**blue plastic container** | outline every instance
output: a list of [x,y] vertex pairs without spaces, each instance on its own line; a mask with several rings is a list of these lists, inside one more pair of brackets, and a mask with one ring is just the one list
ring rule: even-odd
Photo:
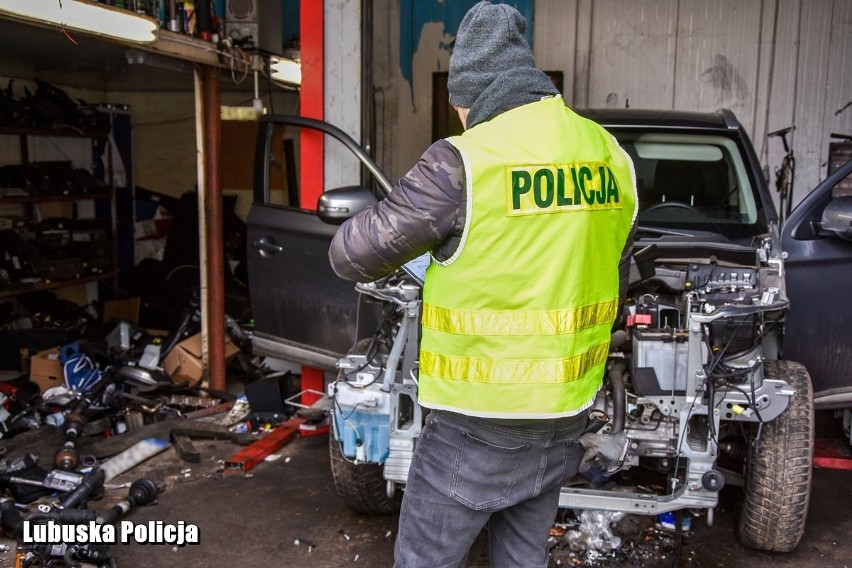
[[335,426],[335,436],[343,444],[343,453],[346,457],[354,460],[357,455],[357,440],[360,439],[364,447],[365,461],[381,464],[387,459],[389,452],[389,442],[390,420],[388,415],[359,410],[350,410],[344,407],[342,413],[340,409],[335,408],[334,422]]

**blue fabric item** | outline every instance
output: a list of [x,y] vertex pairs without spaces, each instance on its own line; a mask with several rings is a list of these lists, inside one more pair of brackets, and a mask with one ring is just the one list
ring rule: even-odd
[[60,361],[63,365],[63,369],[65,381],[67,388],[78,393],[83,393],[87,392],[97,384],[102,378],[102,373],[96,366],[92,359],[80,351],[78,343],[72,343],[64,346],[60,350]]
[[59,357],[60,361],[63,365],[72,357],[79,355],[80,351],[79,344],[75,342],[64,345],[60,348],[60,352]]

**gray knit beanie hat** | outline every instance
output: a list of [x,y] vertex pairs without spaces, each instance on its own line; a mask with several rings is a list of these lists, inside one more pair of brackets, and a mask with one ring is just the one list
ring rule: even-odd
[[471,8],[464,17],[459,27],[449,64],[448,84],[449,102],[453,105],[470,109],[478,97],[502,72],[521,67],[535,67],[534,57],[526,38],[526,19],[514,8],[505,4],[493,5],[484,0]]

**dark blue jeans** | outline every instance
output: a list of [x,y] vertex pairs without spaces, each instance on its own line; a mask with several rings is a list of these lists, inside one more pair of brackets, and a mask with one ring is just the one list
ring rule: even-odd
[[577,440],[586,425],[586,412],[571,418],[518,422],[481,419],[444,411],[432,411],[428,416],[416,448],[404,494],[395,549],[395,567],[400,568],[455,568],[464,566],[470,547],[484,527],[488,528],[490,560],[493,568],[525,567],[547,567],[546,541],[557,513],[560,488],[564,481],[576,474],[584,452]]

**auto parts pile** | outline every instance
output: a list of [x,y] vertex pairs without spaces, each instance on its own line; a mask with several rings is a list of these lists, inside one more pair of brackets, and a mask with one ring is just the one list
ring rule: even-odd
[[110,129],[108,116],[98,112],[96,106],[81,100],[76,101],[60,88],[40,80],[35,79],[36,91],[31,91],[28,85],[23,87],[23,95],[16,95],[14,80],[10,79],[5,89],[0,89],[0,127],[35,129],[60,129],[73,130],[83,133],[101,133],[106,134]]
[[[197,335],[199,320],[197,306],[188,306],[177,326],[167,335],[154,334],[125,319],[113,319],[97,327],[93,321],[79,329],[78,339],[34,354],[31,360],[31,382],[26,376],[0,383],[0,454],[8,457],[0,462],[0,528],[7,536],[21,540],[22,528],[43,524],[73,527],[113,525],[133,508],[153,502],[164,485],[142,476],[131,485],[129,493],[116,506],[95,511],[91,507],[114,477],[132,471],[135,466],[172,445],[179,458],[190,463],[201,462],[201,453],[192,443],[193,439],[224,439],[245,447],[255,442],[260,434],[287,417],[253,413],[246,403],[238,416],[224,417],[233,406],[235,396],[205,388],[198,382],[165,372],[165,360]],[[108,546],[81,544],[36,544],[20,541],[17,551],[21,566],[70,566],[80,562],[109,567],[111,560]],[[259,371],[240,347],[247,341],[241,325],[227,317],[229,344],[238,353],[233,356],[234,373],[242,373],[242,379],[257,378]],[[292,376],[278,376],[281,385],[292,383]]]

